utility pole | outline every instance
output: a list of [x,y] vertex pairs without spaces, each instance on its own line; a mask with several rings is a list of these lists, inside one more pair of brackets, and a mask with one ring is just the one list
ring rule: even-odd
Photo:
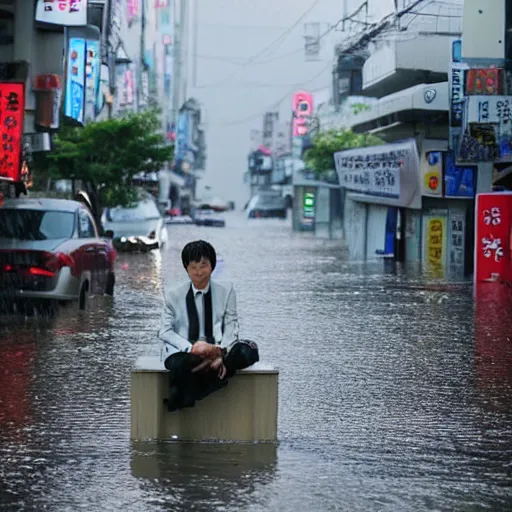
[[192,84],[194,88],[197,87],[197,72],[198,34],[198,0],[194,0],[193,11],[193,46],[192,50],[193,66],[193,73]]
[[[181,105],[183,65],[184,59],[184,53],[186,30],[186,10],[187,0],[174,1],[174,19],[180,22],[175,21],[174,40],[174,74],[173,98],[172,105],[172,117],[175,131],[177,136],[177,130],[179,110]],[[179,2],[179,12],[177,8]]]
[[182,30],[182,35],[181,58],[183,91],[182,94],[183,102],[187,101],[188,73],[189,75],[189,39],[190,39],[188,30],[189,26],[189,10],[188,6],[189,0],[182,0],[182,7],[183,7],[181,24]]

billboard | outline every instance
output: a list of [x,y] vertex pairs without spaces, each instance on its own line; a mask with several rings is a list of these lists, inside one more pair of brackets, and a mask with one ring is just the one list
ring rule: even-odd
[[21,162],[23,138],[23,126],[25,102],[25,85],[22,83],[0,83],[0,179],[15,182],[21,181]]
[[405,141],[378,146],[341,151],[334,154],[335,167],[338,174],[340,185],[349,191],[354,192],[353,198],[360,201],[391,206],[406,207],[414,209],[421,209],[421,190],[419,186],[420,165],[416,143],[413,138]]
[[512,193],[492,193],[478,194],[476,203],[475,220],[476,231],[475,242],[475,270],[474,277],[476,283],[487,282],[498,282],[509,281],[512,277]]
[[68,46],[67,71],[66,74],[66,95],[64,109],[64,115],[82,124],[84,123],[85,84],[86,40],[79,38],[70,38]]
[[83,26],[87,25],[87,0],[38,0],[36,8],[36,21],[54,24],[64,26]]

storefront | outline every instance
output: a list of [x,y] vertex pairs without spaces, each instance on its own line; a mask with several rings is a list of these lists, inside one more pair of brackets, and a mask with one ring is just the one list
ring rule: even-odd
[[351,258],[357,260],[374,260],[384,257],[402,259],[405,252],[403,248],[405,241],[402,235],[403,220],[406,210],[421,210],[421,196],[419,184],[419,163],[418,152],[415,139],[410,139],[405,141],[380,146],[343,151],[335,154],[335,162],[340,184],[345,191],[344,212],[344,233]]
[[476,172],[475,166],[456,166],[447,151],[447,142],[443,140],[422,140],[418,146],[414,138],[401,142],[340,152],[335,154],[336,170],[345,193],[344,212],[344,233],[351,258],[355,260],[374,260],[385,257],[407,262],[423,262],[428,272],[439,278],[461,278],[471,272],[473,256],[473,220]]

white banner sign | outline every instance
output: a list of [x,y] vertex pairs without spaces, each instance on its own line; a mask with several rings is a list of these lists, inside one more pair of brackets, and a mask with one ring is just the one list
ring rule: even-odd
[[472,123],[482,123],[501,124],[508,125],[512,124],[512,96],[469,96],[467,103],[467,122]]
[[347,189],[371,195],[378,196],[399,198],[400,194],[400,170],[403,165],[403,159],[398,152],[382,152],[364,155],[360,154],[346,155],[339,153],[335,153],[335,165],[340,178],[340,185]]
[[421,198],[418,151],[414,138],[405,141],[378,146],[354,149],[338,152],[334,154],[335,165],[341,187],[353,192],[358,196],[358,200],[393,206],[401,206],[416,209],[421,208]]
[[38,0],[36,10],[36,21],[65,26],[83,26],[87,25],[87,0]]

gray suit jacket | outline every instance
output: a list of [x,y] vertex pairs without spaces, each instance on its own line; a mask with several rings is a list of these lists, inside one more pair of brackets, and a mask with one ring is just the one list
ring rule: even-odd
[[[186,297],[190,287],[190,281],[167,290],[164,296],[164,308],[158,337],[163,343],[161,354],[161,361],[165,360],[168,356],[177,352],[190,350],[192,344],[188,341],[189,329],[189,322],[186,304]],[[217,344],[229,350],[232,344],[238,340],[239,332],[235,291],[231,284],[223,284],[211,279],[210,284],[212,297],[213,335]]]

